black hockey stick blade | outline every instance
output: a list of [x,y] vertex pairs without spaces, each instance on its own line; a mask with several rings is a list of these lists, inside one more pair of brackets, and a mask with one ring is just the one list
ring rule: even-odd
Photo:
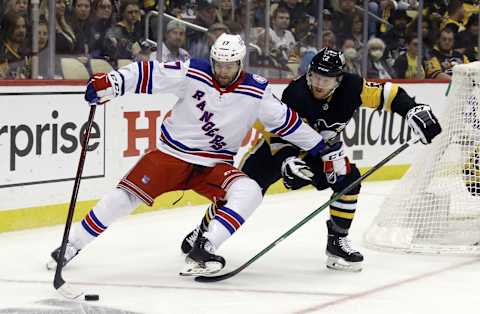
[[368,170],[364,174],[331,198],[325,203],[283,234],[278,238],[249,260],[240,266],[238,268],[224,274],[212,276],[201,276],[195,277],[195,281],[200,282],[215,282],[224,280],[233,277],[239,273],[262,256],[297,230],[302,226],[309,221],[342,196],[347,193],[359,184],[365,179],[407,148],[412,145],[418,142],[419,138],[414,138],[403,144],[393,152]]
[[[65,254],[66,248],[71,227],[79,188],[84,165],[88,146],[88,142],[90,137],[96,108],[96,105],[91,105],[90,111],[82,147],[79,160],[75,179],[66,222],[58,259],[62,261]],[[53,282],[53,285],[56,290],[66,298],[71,299],[75,299],[84,294],[82,292],[77,290],[67,283],[65,281],[62,276],[63,265],[60,261],[57,265]]]

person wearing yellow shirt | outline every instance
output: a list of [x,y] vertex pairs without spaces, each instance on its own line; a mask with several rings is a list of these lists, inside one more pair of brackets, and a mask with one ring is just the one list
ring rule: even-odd
[[418,76],[417,74],[418,44],[418,40],[415,34],[407,37],[407,51],[396,59],[393,66],[397,76],[397,78],[408,79],[425,79],[425,71],[423,65],[423,56],[421,57],[422,65]]

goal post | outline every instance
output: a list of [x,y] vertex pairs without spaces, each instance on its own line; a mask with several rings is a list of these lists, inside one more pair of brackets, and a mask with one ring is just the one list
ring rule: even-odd
[[385,199],[377,216],[365,234],[364,239],[367,246],[374,249],[411,253],[480,255],[480,79],[480,62],[455,66],[449,91],[447,108],[440,118],[443,132],[428,146],[415,145],[415,157],[409,170]]

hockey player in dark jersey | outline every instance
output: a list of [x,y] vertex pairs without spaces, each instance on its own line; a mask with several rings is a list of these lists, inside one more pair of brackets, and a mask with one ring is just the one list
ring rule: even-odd
[[[299,114],[306,122],[320,133],[330,146],[330,153],[316,158],[312,158],[293,145],[277,137],[265,133],[261,140],[251,150],[244,159],[240,169],[257,182],[265,193],[271,185],[282,177],[286,188],[294,190],[310,184],[319,190],[330,188],[335,192],[339,192],[359,177],[360,173],[355,164],[350,163],[345,153],[340,134],[352,118],[356,110],[361,107],[395,112],[406,119],[408,124],[425,145],[431,142],[442,130],[437,119],[428,105],[418,104],[398,85],[391,83],[380,83],[368,82],[360,76],[343,72],[344,58],[341,52],[324,47],[311,61],[308,72],[290,83],[283,92],[282,101]],[[330,218],[327,222],[328,237],[326,251],[328,268],[349,271],[358,271],[362,269],[363,255],[351,247],[347,237],[356,209],[361,186],[359,185],[330,205]],[[204,231],[212,218],[229,223],[215,213],[218,204],[211,204],[207,210],[200,225],[186,236],[182,243],[181,250],[188,254],[196,237]]]

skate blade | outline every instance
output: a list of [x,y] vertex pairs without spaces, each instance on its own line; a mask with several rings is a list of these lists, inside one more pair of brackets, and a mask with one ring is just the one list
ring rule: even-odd
[[341,258],[328,256],[326,266],[329,269],[342,271],[349,272],[360,272],[362,269],[362,262],[348,262]]
[[56,270],[57,263],[53,258],[49,260],[46,264],[47,271],[48,270]]
[[185,276],[211,275],[214,274],[220,271],[223,267],[222,263],[216,262],[206,262],[204,267],[201,266],[197,263],[187,263],[187,264],[183,270],[178,275]]

